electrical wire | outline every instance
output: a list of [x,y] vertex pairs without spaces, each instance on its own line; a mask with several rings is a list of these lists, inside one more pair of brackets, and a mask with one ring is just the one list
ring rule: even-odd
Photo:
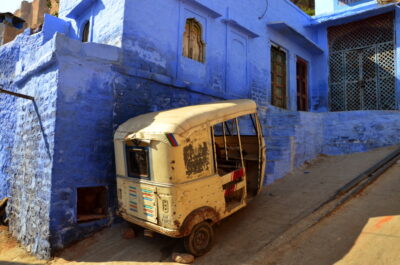
[[259,17],[257,18],[261,20],[263,18],[264,18],[267,13],[269,7],[269,3],[268,0],[266,0],[266,7],[264,13]]

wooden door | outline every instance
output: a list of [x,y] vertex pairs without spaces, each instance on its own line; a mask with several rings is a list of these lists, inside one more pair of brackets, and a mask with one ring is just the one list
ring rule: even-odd
[[297,58],[296,68],[297,82],[297,107],[298,111],[309,111],[308,104],[308,65],[306,61],[300,58]]
[[287,108],[287,90],[286,86],[287,82],[286,69],[286,52],[276,47],[272,46],[271,49],[271,77],[272,99],[271,101],[272,105],[282,108]]

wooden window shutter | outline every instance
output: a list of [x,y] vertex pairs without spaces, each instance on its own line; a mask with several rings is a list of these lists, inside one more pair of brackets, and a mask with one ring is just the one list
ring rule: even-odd
[[272,46],[271,49],[271,85],[272,99],[271,101],[272,105],[282,108],[287,108],[287,88],[286,57],[286,53],[280,49],[276,47]]
[[202,31],[201,24],[192,18],[186,20],[185,31],[183,37],[183,56],[190,58],[199,62],[204,62],[204,51],[205,45],[202,39]]

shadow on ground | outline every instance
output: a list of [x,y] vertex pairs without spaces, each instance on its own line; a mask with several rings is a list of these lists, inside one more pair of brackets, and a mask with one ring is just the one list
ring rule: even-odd
[[[332,263],[323,263],[327,260],[325,251],[336,252],[330,256],[329,261],[335,262],[348,253],[363,228],[370,217],[377,216],[395,215],[400,213],[400,204],[396,201],[392,201],[392,208],[382,207],[378,204],[379,198],[378,194],[375,202],[363,205],[362,209],[354,209],[346,214],[346,218],[338,219],[333,228],[319,231],[316,235],[306,238],[304,242],[294,248],[300,251],[292,252],[296,262],[286,263],[285,256],[270,256],[264,257],[259,253],[267,253],[264,248],[278,238],[289,228],[303,218],[350,180],[392,152],[397,146],[375,150],[370,152],[334,157],[320,157],[306,167],[298,169],[293,173],[271,185],[245,208],[215,226],[215,244],[211,251],[204,256],[196,259],[195,264],[221,264],[238,265],[254,263],[263,264],[311,264],[315,265]],[[135,239],[125,240],[121,235],[129,224],[120,224],[104,230],[63,250],[57,254],[50,264],[87,263],[116,264],[124,264],[171,263],[170,255],[175,251],[183,251],[183,243],[179,240],[157,235],[153,238],[144,237],[141,232]],[[20,256],[15,259],[5,259],[23,263],[25,260]],[[347,228],[340,236],[338,230],[343,227]],[[285,253],[286,245],[276,253]],[[0,261],[4,259],[0,247]],[[296,239],[288,247],[295,246]],[[301,244],[311,247],[303,249]],[[311,232],[321,225],[318,225],[310,230]],[[320,234],[322,239],[316,240]],[[320,245],[324,246],[319,252]],[[318,246],[316,251],[312,247]]]
[[353,264],[374,265],[380,264],[389,265],[395,265],[400,264],[400,205],[399,201],[400,187],[400,165],[397,164],[382,175],[374,184],[370,186],[361,194],[338,210],[331,216],[298,237],[294,240],[275,249],[270,249],[261,253],[252,264],[275,265],[309,264],[318,265],[332,264],[341,265]]

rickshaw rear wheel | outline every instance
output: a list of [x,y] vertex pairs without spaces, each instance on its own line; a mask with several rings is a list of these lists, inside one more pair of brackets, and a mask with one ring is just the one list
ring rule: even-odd
[[214,235],[213,229],[210,223],[206,222],[201,222],[193,227],[192,231],[191,231],[190,235],[184,238],[184,245],[186,250],[190,253],[197,257],[205,254],[211,249],[213,241]]

